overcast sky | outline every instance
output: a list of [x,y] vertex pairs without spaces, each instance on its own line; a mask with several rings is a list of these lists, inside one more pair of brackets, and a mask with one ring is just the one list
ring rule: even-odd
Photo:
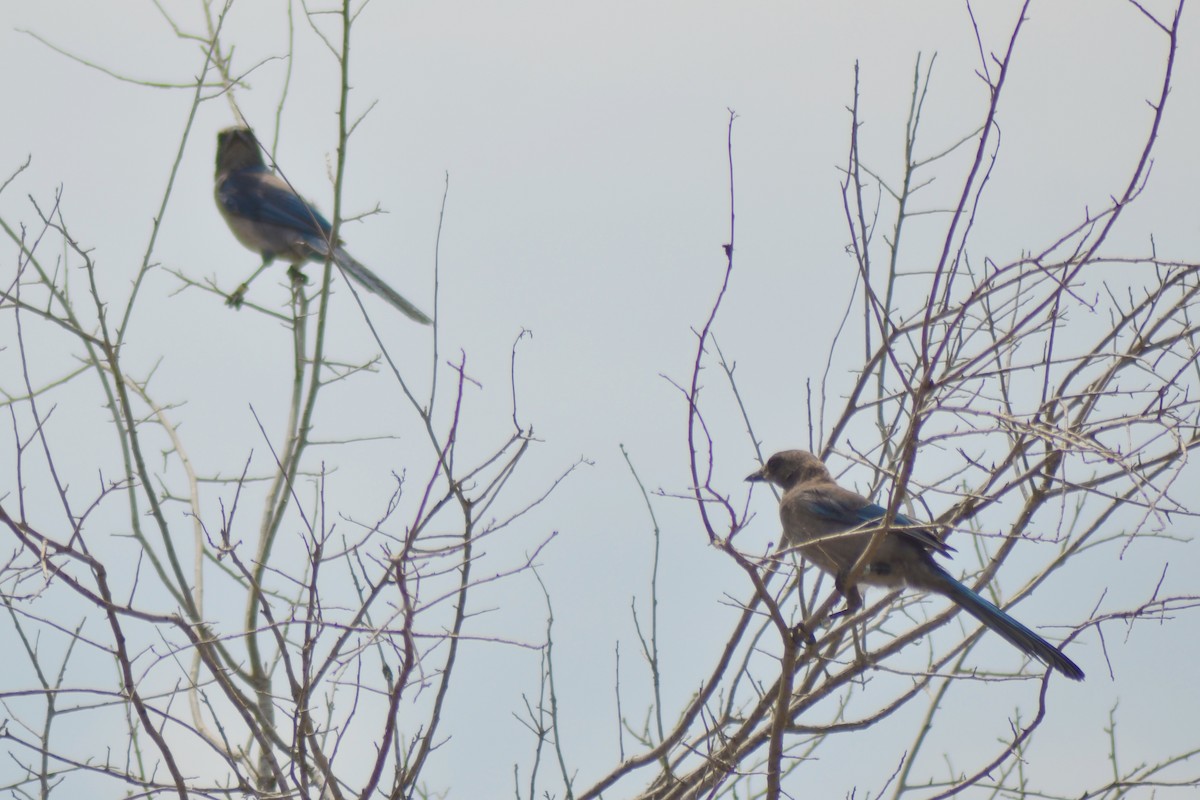
[[[730,359],[765,451],[808,445],[804,385],[824,373],[831,334],[853,294],[854,274],[839,184],[846,159],[855,63],[860,67],[863,151],[882,176],[898,178],[915,64],[934,61],[921,153],[932,154],[972,132],[988,103],[970,16],[962,2],[374,2],[362,14],[353,40],[351,109],[365,116],[349,146],[344,213],[387,212],[343,228],[347,248],[425,310],[433,310],[434,249],[447,173],[450,181],[440,251],[439,322],[443,360],[464,352],[472,379],[463,452],[478,458],[508,434],[512,346],[525,329],[516,362],[518,415],[538,439],[504,509],[519,509],[579,458],[591,462],[489,548],[486,572],[504,570],[556,532],[538,563],[553,602],[564,741],[584,786],[617,763],[612,654],[619,640],[631,694],[646,699],[629,604],[645,601],[652,544],[647,511],[619,448],[623,444],[650,490],[687,491],[686,404],[668,379],[687,382],[696,338],[723,276],[729,225],[727,127],[732,108],[738,236],[734,279],[714,332]],[[5,122],[0,127],[0,181],[30,157],[30,166],[0,196],[0,218],[37,228],[31,197],[46,209],[59,189],[71,234],[93,254],[102,291],[121,312],[146,250],[204,61],[199,43],[177,37],[151,2],[0,1],[0,74],[5,75]],[[978,237],[979,255],[1003,259],[1040,247],[1125,188],[1147,131],[1165,60],[1165,39],[1129,3],[1112,0],[1033,2],[999,119],[1002,147]],[[176,411],[202,473],[230,475],[268,451],[251,412],[277,418],[287,394],[289,337],[277,323],[197,290],[183,291],[167,268],[234,288],[258,262],[230,236],[211,198],[215,132],[236,122],[227,101],[218,97],[199,105],[152,258],[159,265],[142,287],[123,354],[128,369],[154,376],[159,402],[186,404]],[[1193,618],[1077,639],[1069,653],[1089,674],[1083,685],[1052,679],[1047,754],[1030,768],[1051,792],[1078,789],[1060,770],[1103,776],[1113,706],[1130,763],[1193,748],[1200,701],[1185,664],[1200,658]],[[527,770],[533,742],[512,716],[537,689],[538,655],[510,644],[469,644],[449,707],[448,741],[431,762],[428,783],[463,798],[510,790],[513,763]],[[744,575],[708,545],[690,503],[657,497],[665,562],[660,587],[669,715],[696,690],[732,618],[727,596],[748,597]],[[1198,251],[1200,37],[1186,8],[1172,97],[1146,192],[1112,240],[1112,252],[1146,254],[1194,260]],[[394,471],[430,456],[394,382],[382,372],[330,390],[317,438],[396,434],[394,442],[325,451],[340,512],[369,520],[387,499]],[[336,62],[304,21],[295,21],[295,54],[275,155],[294,185],[329,214],[338,94]],[[1106,559],[1086,585],[1049,582],[1016,614],[1033,627],[1063,623],[1147,598],[1167,562],[1166,591],[1193,591],[1200,559],[1191,543]],[[264,141],[274,139],[289,36],[283,0],[240,0],[230,13],[223,38],[248,76],[236,102]],[[95,483],[98,470],[118,468],[100,397],[92,381],[65,392],[56,441],[72,483]],[[535,644],[545,636],[544,599],[528,574],[481,591],[473,634]],[[706,373],[722,483],[746,502],[739,479],[757,466],[753,448],[718,370]],[[819,798],[879,792],[900,754],[853,768],[827,755],[791,791]],[[422,394],[428,385],[430,333],[365,297],[383,338]],[[377,349],[347,291],[335,281],[333,351],[348,361],[368,359]],[[1009,697],[969,735],[946,734],[945,750],[956,763],[1008,734]],[[990,1],[975,9],[985,51],[1003,51],[1019,5]],[[756,492],[745,548],[762,552],[779,534],[770,495]],[[47,377],[69,367],[74,350],[44,330],[32,344]],[[282,309],[287,297],[282,267],[251,287],[253,302]],[[185,31],[203,32],[198,2],[166,2]],[[12,350],[0,353],[0,387],[21,386]],[[950,168],[925,196],[933,207],[958,185]],[[0,457],[0,500],[15,483],[11,459]],[[877,734],[910,740],[912,719]],[[15,263],[12,243],[0,255],[6,283]],[[907,268],[930,255],[916,239]]]

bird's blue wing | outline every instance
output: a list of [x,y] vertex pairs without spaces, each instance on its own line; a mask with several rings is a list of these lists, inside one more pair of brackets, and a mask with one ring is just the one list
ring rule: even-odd
[[[852,492],[834,486],[831,490],[803,492],[803,504],[815,517],[845,525],[848,530],[877,522],[885,517],[886,509]],[[908,539],[923,549],[945,555],[952,550],[933,531],[901,513],[897,513],[894,518],[894,534]]]
[[263,170],[250,169],[233,172],[220,181],[216,197],[229,214],[253,221],[276,225],[303,233],[327,238],[331,231],[331,225],[322,215],[290,189],[287,184],[275,175]]

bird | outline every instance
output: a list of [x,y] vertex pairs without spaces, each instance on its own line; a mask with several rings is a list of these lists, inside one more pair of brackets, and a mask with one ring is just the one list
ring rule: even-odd
[[422,324],[429,324],[431,319],[345,250],[340,241],[331,243],[332,226],[324,217],[266,165],[257,139],[249,127],[232,127],[217,133],[215,196],[219,210],[237,240],[263,258],[263,265],[227,299],[229,304],[238,308],[251,281],[277,257],[291,261],[293,275],[303,279],[298,266],[306,261],[322,261],[331,257],[347,275],[367,290],[382,297],[410,318]]
[[[805,450],[786,450],[773,454],[764,465],[744,480],[770,482],[783,490],[779,508],[785,543],[797,549],[810,562],[834,577],[835,587],[844,596],[851,612],[862,605],[857,587],[846,585],[848,573],[865,551],[887,510],[857,493],[838,485],[820,458]],[[934,555],[946,556],[953,551],[934,530],[898,512],[893,523],[862,569],[858,582],[896,589],[907,587],[944,596],[1020,650],[1075,681],[1085,678],[1082,669],[1053,645],[953,577],[933,559]]]

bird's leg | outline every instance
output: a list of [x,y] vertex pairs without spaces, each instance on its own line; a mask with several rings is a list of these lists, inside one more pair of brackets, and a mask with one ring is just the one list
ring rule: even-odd
[[[856,584],[847,585],[845,572],[839,572],[835,577],[835,588],[845,599],[847,608],[830,615],[831,619],[843,616],[852,615],[863,607],[862,596]],[[857,626],[851,625],[850,631],[857,664],[869,664],[863,644],[860,640]],[[865,640],[866,628],[866,620],[863,620],[863,634]]]
[[834,577],[835,588],[843,597],[846,602],[846,608],[831,615],[831,619],[852,614],[859,610],[863,604],[862,596],[856,585],[847,585],[846,580],[846,573],[840,572]]
[[[851,626],[851,633],[852,641],[855,653],[855,661],[859,664],[866,664],[870,663],[863,647],[863,643],[860,639],[857,626]],[[863,634],[865,639],[865,620]]]
[[252,281],[271,264],[272,258],[264,258],[263,262],[255,272],[226,298],[226,305],[239,310],[243,304],[245,295]]

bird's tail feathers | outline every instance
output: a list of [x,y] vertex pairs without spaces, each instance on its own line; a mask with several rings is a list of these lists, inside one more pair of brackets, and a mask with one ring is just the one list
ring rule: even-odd
[[334,257],[346,274],[367,290],[382,297],[410,318],[422,324],[430,324],[432,320],[413,304],[398,293],[377,275],[355,259],[343,248],[339,246],[334,249]]
[[990,629],[1027,654],[1052,667],[1073,680],[1082,680],[1085,674],[1075,663],[1047,641],[987,600],[946,573],[938,567],[943,579],[935,589],[950,599]]

